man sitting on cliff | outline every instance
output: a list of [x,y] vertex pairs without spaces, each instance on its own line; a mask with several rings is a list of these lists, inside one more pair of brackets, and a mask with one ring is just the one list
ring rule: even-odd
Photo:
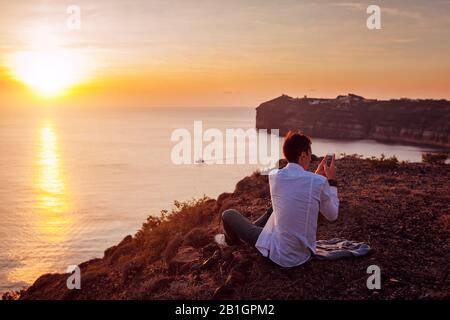
[[306,262],[316,250],[316,239],[317,223],[319,212],[329,221],[334,221],[338,218],[339,200],[337,195],[336,172],[334,155],[329,167],[327,165],[325,156],[314,173],[307,171],[310,165],[312,152],[310,138],[298,132],[289,132],[283,144],[283,153],[288,163],[285,168],[272,170],[269,175],[269,181],[272,206],[265,214],[252,223],[237,211],[232,209],[227,210],[222,213],[224,235],[216,235],[216,242],[229,245],[240,244],[241,240],[257,248],[260,253],[282,267],[292,267],[300,265]]

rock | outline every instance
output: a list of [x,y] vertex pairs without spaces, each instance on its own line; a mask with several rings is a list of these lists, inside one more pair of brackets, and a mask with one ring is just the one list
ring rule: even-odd
[[119,245],[109,252],[105,252],[105,254],[110,254],[109,260],[111,265],[116,263],[120,257],[124,256],[128,256],[133,254],[136,248],[132,242],[128,242],[123,244]]
[[191,266],[192,265],[185,263],[187,264],[184,264],[180,265],[177,272],[180,274],[184,274],[188,272],[189,270],[190,272]]
[[181,235],[181,233],[177,233],[173,239],[169,242],[164,252],[163,253],[163,258],[166,264],[169,265],[171,261],[176,254],[183,241],[183,239]]
[[89,266],[91,266],[98,263],[101,263],[102,260],[98,258],[94,258],[94,259],[89,260],[78,265],[78,267],[82,270],[88,267]]
[[212,297],[213,300],[218,300],[230,298],[233,294],[234,290],[230,287],[227,285],[223,285],[216,288],[216,289],[213,294]]
[[229,261],[233,259],[234,257],[233,253],[233,249],[231,248],[227,248],[223,250],[221,254],[221,258],[225,261]]
[[188,271],[194,262],[198,262],[200,258],[200,254],[195,248],[188,246],[184,247],[181,247],[177,252],[175,256],[170,262],[168,266],[168,271],[169,275],[174,275],[178,273],[182,273]]
[[123,245],[132,241],[133,239],[131,235],[127,235],[118,245],[119,247]]
[[225,284],[230,286],[244,284],[246,279],[246,277],[243,273],[238,270],[234,268],[233,268],[229,274],[226,280]]
[[181,247],[178,251],[176,255],[173,259],[172,261],[180,263],[189,263],[193,262],[198,261],[200,257],[200,254],[194,247],[188,246],[184,247]]
[[236,269],[244,274],[248,274],[251,269],[252,271],[253,265],[254,264],[250,261],[249,263],[245,263],[236,265]]
[[202,248],[202,253],[207,256],[213,254],[219,248],[217,244],[212,242]]
[[211,239],[206,229],[197,227],[190,230],[184,237],[184,239],[183,244],[197,248],[200,248],[206,245],[211,242]]
[[123,281],[127,281],[132,278],[133,278],[142,271],[143,267],[143,265],[142,261],[138,260],[133,260],[125,264],[122,270],[122,279]]
[[147,299],[151,297],[151,295],[152,295],[168,287],[174,280],[174,278],[170,277],[158,277],[146,281],[143,283],[139,289],[136,294],[135,299]]
[[133,239],[131,235],[127,235],[118,245],[113,246],[109,248],[104,251],[104,257],[108,257],[112,255],[117,249],[123,247],[127,247],[129,248],[131,246],[125,246],[128,244],[132,243],[132,241]]
[[117,247],[117,245],[116,245],[114,246],[113,246],[109,248],[104,251],[104,258],[110,257],[114,252]]

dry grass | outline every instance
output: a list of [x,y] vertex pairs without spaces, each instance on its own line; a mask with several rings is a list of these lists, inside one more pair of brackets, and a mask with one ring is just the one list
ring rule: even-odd
[[[146,250],[148,254],[148,260],[153,261],[158,260],[163,254],[169,243],[171,243],[172,250],[168,250],[164,255],[165,259],[170,258],[171,252],[181,244],[182,236],[187,234],[193,229],[210,222],[213,213],[214,207],[216,201],[206,197],[195,199],[185,202],[174,201],[174,207],[171,212],[166,211],[162,211],[160,217],[149,216],[146,221],[136,235],[135,240],[139,246],[147,248],[152,250]],[[179,235],[174,239],[175,234]],[[179,241],[175,241],[177,237]]]

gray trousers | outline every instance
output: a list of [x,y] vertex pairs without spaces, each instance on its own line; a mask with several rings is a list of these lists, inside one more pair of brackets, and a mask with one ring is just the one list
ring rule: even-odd
[[266,212],[266,213],[261,216],[253,223],[237,211],[233,209],[225,210],[222,214],[222,220],[225,236],[226,242],[230,245],[240,244],[242,240],[243,241],[253,246],[255,245],[260,234],[268,219],[274,210],[270,207]]

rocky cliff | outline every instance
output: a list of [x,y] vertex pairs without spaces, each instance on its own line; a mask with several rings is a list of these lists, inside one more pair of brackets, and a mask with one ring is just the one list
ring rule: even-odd
[[280,135],[284,135],[290,130],[299,129],[312,137],[342,139],[368,139],[396,143],[409,143],[450,148],[450,101],[444,100],[416,100],[410,99],[384,100],[366,99],[360,96],[350,94],[346,96],[339,96],[335,99],[299,98],[294,98],[284,95],[272,100],[263,103],[257,108],[256,129],[280,129]]
[[[119,244],[105,250],[104,256],[80,264],[81,276],[81,289],[69,290],[66,285],[69,274],[57,273],[42,275],[27,289],[20,292],[3,294],[3,299],[241,299],[450,299],[450,287],[448,274],[450,222],[448,182],[450,178],[450,164],[400,163],[391,159],[377,160],[364,160],[348,156],[337,160],[340,204],[338,221],[331,224],[319,217],[317,239],[328,239],[336,237],[369,243],[373,250],[372,254],[360,258],[326,261],[314,259],[303,265],[290,269],[280,268],[269,262],[253,248],[244,244],[225,248],[218,247],[212,240],[215,233],[223,231],[218,219],[225,209],[235,208],[251,220],[256,220],[271,204],[268,176],[256,173],[239,181],[233,193],[223,193],[216,199],[203,199],[186,203],[176,203],[172,213],[149,217],[137,234],[125,237]],[[367,290],[368,265],[378,265],[382,271],[382,290]],[[311,170],[315,169],[321,159],[313,161]]]

